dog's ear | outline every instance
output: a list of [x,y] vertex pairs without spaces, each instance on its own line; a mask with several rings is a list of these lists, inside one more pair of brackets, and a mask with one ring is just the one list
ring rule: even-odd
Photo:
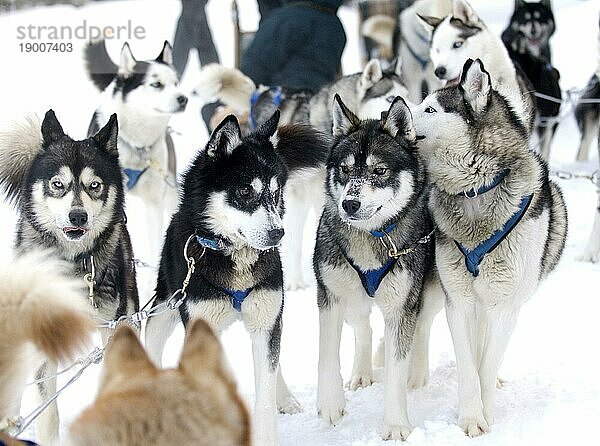
[[238,121],[235,115],[228,115],[215,129],[212,133],[206,147],[206,156],[213,159],[228,157],[234,149],[241,143],[241,132]]
[[41,129],[43,140],[44,145],[48,145],[62,138],[65,134],[61,125],[56,117],[55,112],[51,109],[46,112],[44,119],[42,123]]
[[417,17],[418,17],[420,22],[427,30],[431,31],[431,30],[436,28],[444,19],[445,18],[441,18],[429,16],[425,16],[417,13]]
[[118,386],[118,383],[128,379],[138,373],[145,370],[155,370],[156,368],[148,356],[136,334],[132,328],[123,324],[116,331],[110,343],[107,348],[105,355],[100,386],[100,392],[107,385],[114,383]]
[[371,59],[365,66],[362,73],[360,80],[362,88],[366,90],[382,79],[383,75],[381,65],[378,59]]
[[336,93],[334,97],[333,108],[332,112],[333,122],[332,132],[335,137],[342,136],[348,134],[354,126],[358,125],[360,121],[358,117],[350,110],[347,107],[343,102],[340,96]]
[[186,335],[182,352],[179,364],[179,370],[185,375],[194,380],[206,380],[205,372],[207,371],[223,375],[223,352],[219,341],[211,328],[205,320],[201,319],[197,319],[192,322]]
[[544,6],[550,10],[552,10],[552,7],[551,0],[541,0],[541,5]]
[[394,64],[394,72],[397,76],[401,77],[402,75],[402,62],[400,57],[397,57],[395,61],[393,62]]
[[464,63],[459,86],[463,90],[465,99],[475,113],[478,114],[484,111],[488,104],[490,98],[491,88],[491,81],[489,73],[485,69],[481,60],[477,58],[475,61],[469,59]]
[[389,133],[394,139],[402,138],[412,142],[416,142],[416,132],[410,110],[403,98],[398,95],[393,101],[386,116],[382,120],[382,129]]
[[99,130],[97,134],[92,137],[100,150],[103,150],[113,156],[118,157],[118,124],[117,115],[113,113],[105,126]]
[[173,65],[173,53],[172,48],[169,42],[165,40],[162,51],[156,59],[156,61],[164,63],[168,65]]
[[452,17],[459,20],[466,25],[471,26],[479,26],[480,20],[478,16],[471,6],[464,0],[453,0],[452,5]]
[[137,62],[133,55],[131,50],[127,42],[123,46],[121,52],[118,73],[122,75],[127,76],[133,73],[135,66]]
[[278,108],[265,123],[263,123],[256,131],[256,135],[260,138],[265,140],[270,138],[276,133],[279,122],[280,116],[280,112]]
[[524,6],[526,2],[523,0],[515,0],[515,2],[514,7],[515,11],[520,8]]

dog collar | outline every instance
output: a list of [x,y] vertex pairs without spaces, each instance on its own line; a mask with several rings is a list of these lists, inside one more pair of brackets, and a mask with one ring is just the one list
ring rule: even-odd
[[384,237],[389,234],[392,230],[396,228],[397,224],[398,223],[392,223],[387,227],[379,231],[375,230],[371,231],[369,233],[375,237],[380,238]]
[[476,190],[473,188],[467,191],[465,191],[457,195],[466,197],[467,198],[474,198],[487,192],[493,189],[500,184],[501,181],[507,176],[511,169],[506,169],[495,176],[491,183],[489,185],[485,185]]
[[216,251],[227,251],[228,249],[226,242],[221,238],[216,239],[212,239],[206,238],[196,234],[196,240],[201,247]]
[[520,203],[518,209],[504,225],[501,229],[495,232],[486,240],[471,251],[455,240],[455,243],[465,258],[467,270],[476,278],[479,274],[479,266],[486,254],[492,252],[508,235],[517,225],[527,210],[533,198],[533,194],[523,197]]

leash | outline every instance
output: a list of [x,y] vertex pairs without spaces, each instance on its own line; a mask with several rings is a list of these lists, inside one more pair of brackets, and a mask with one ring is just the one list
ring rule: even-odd
[[[88,287],[88,299],[93,308],[98,308],[95,302],[94,297],[94,286],[96,285],[95,276],[96,272],[95,271],[95,267],[94,258],[92,254],[89,257],[90,268],[90,272],[86,273],[83,278],[84,281]],[[85,257],[83,259],[84,269],[87,269],[85,265],[87,263]]]
[[402,256],[407,255],[413,252],[422,244],[427,244],[435,232],[435,228],[430,232],[418,240],[412,245],[399,250],[389,234],[397,225],[397,223],[393,223],[386,228],[380,231],[375,230],[370,232],[370,234],[379,239],[383,246],[387,250],[388,257],[397,259]]

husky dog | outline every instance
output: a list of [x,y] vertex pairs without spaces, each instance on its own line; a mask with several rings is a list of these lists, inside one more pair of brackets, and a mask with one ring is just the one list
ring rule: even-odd
[[178,368],[159,370],[151,361],[133,330],[125,325],[118,329],[107,349],[98,394],[92,406],[87,409],[70,425],[68,446],[83,446],[103,444],[118,446],[138,446],[192,444],[202,446],[250,446],[250,420],[246,408],[237,392],[235,383],[227,369],[220,344],[207,323],[199,319],[192,323],[186,337]]
[[446,313],[454,344],[459,375],[458,424],[471,437],[487,432],[492,423],[497,374],[522,304],[534,294],[540,281],[554,269],[563,251],[567,230],[567,214],[560,188],[549,179],[547,167],[540,157],[528,149],[528,133],[509,102],[492,84],[493,80],[480,60],[467,60],[459,84],[438,90],[413,109],[419,152],[425,161],[432,186],[429,205],[436,227],[436,263],[446,296]]
[[172,64],[172,48],[166,40],[162,50],[156,60],[136,61],[127,43],[123,44],[119,65],[114,64],[107,53],[104,40],[88,44],[85,50],[87,71],[95,86],[102,92],[101,103],[90,123],[88,135],[94,133],[107,122],[112,113],[117,113],[121,127],[118,145],[128,192],[142,199],[145,205],[149,234],[149,248],[153,263],[158,260],[164,233],[163,221],[165,213],[170,217],[178,202],[175,154],[171,138],[167,131],[171,115],[185,110],[188,98],[179,90],[177,74]]
[[555,119],[559,114],[562,95],[559,83],[560,74],[551,64],[551,56],[549,44],[549,40],[555,29],[554,18],[549,0],[536,3],[527,3],[522,0],[516,0],[515,9],[508,26],[502,34],[502,40],[508,51],[510,57],[516,65],[520,67],[531,83],[536,92],[555,98],[555,102],[541,97],[536,97],[536,103],[538,118],[536,129],[540,147],[539,152],[545,160],[549,160],[550,150],[550,145],[558,124]]
[[313,261],[316,275],[320,328],[317,407],[322,419],[336,425],[344,413],[345,403],[339,358],[340,335],[344,319],[354,328],[356,349],[352,376],[348,386],[352,390],[372,384],[370,309],[373,301],[377,303],[383,314],[385,325],[384,439],[406,439],[412,429],[407,415],[406,394],[411,347],[423,301],[423,289],[434,282],[433,227],[427,208],[428,191],[425,169],[416,152],[414,127],[409,109],[402,98],[395,98],[385,116],[378,120],[359,120],[336,95],[333,111],[333,131],[335,140],[327,163],[326,200],[319,225]]
[[436,76],[448,84],[454,83],[458,80],[465,61],[470,58],[479,58],[484,61],[489,68],[496,85],[496,89],[509,101],[521,123],[531,132],[535,122],[535,98],[533,94],[533,88],[526,76],[516,69],[507,52],[500,38],[490,31],[469,4],[464,0],[452,0],[452,13],[444,17],[428,17],[420,16],[422,20],[432,28],[432,38],[430,54],[435,70]]
[[179,320],[187,325],[191,319],[202,317],[219,333],[234,321],[241,317],[252,339],[256,386],[255,425],[254,433],[256,444],[268,445],[277,443],[275,420],[276,409],[291,413],[301,409],[287,388],[279,372],[279,350],[283,305],[283,276],[278,247],[284,234],[282,219],[284,207],[282,194],[289,172],[292,176],[306,168],[313,168],[325,162],[329,142],[307,126],[278,127],[279,112],[275,112],[272,117],[250,135],[242,137],[237,119],[231,114],[214,130],[204,151],[199,154],[184,177],[181,204],[167,231],[159,271],[155,304],[179,302],[185,296],[177,311],[166,312],[149,320],[146,329],[146,344],[153,360],[160,365],[165,342]]
[[82,297],[84,283],[70,276],[70,263],[51,257],[49,252],[35,250],[14,258],[0,268],[0,336],[3,340],[0,350],[0,418],[18,415],[26,380],[36,369],[45,358],[56,362],[70,359],[84,347],[91,344],[91,335],[94,328],[89,309]]
[[[281,125],[292,123],[307,123],[327,134],[331,134],[332,128],[331,109],[334,95],[338,93],[354,110],[358,110],[359,118],[379,117],[381,113],[389,107],[389,103],[397,96],[407,97],[408,93],[400,78],[401,66],[400,61],[384,71],[376,58],[367,63],[362,72],[345,76],[315,92],[302,90],[292,90],[276,87],[261,87],[246,102],[251,121],[256,126],[264,122],[273,114],[276,109],[281,110]],[[300,184],[292,177],[287,186],[286,197],[289,205],[286,221],[286,229],[288,236],[285,242],[287,249],[286,281],[288,289],[292,290],[307,287],[302,274],[302,243],[305,221],[312,206],[320,214],[324,197],[324,169],[313,169],[301,178]],[[200,86],[205,85],[204,91],[208,94],[209,86],[217,87],[209,95],[223,99],[237,97],[235,103],[239,104],[239,93],[245,90],[246,78],[238,72],[232,71],[210,69],[202,72]]]
[[[100,318],[112,320],[139,310],[135,270],[131,245],[125,222],[123,183],[117,148],[118,126],[116,115],[111,116],[108,122],[98,133],[83,141],[75,141],[65,134],[53,111],[49,110],[40,126],[39,120],[32,118],[0,134],[0,184],[17,204],[20,214],[17,229],[16,246],[21,252],[43,247],[56,251],[57,255],[71,263],[74,275],[86,281],[89,290],[88,297]],[[40,438],[44,444],[52,444],[58,434],[58,415],[55,408],[46,410],[39,422]],[[55,391],[56,380],[50,380],[38,385],[42,397]],[[51,374],[56,368],[56,363],[40,368],[39,375]],[[107,333],[102,333],[105,340]]]
[[506,46],[511,47],[514,51],[518,51],[523,45],[532,56],[546,60],[549,64],[551,61],[551,52],[549,44],[549,40],[555,31],[555,21],[550,0],[542,0],[538,2],[527,2],[523,0],[515,0],[514,11],[510,19],[508,28],[502,32],[502,39]]

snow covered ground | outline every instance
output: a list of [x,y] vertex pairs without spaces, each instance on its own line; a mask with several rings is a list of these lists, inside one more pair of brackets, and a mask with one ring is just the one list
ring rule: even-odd
[[[498,392],[495,423],[490,434],[471,441],[457,426],[457,376],[452,345],[443,312],[435,320],[431,340],[431,380],[424,388],[409,393],[409,415],[415,429],[406,444],[421,445],[596,445],[600,408],[600,365],[597,342],[600,338],[600,296],[598,292],[600,266],[578,262],[591,228],[597,191],[588,180],[560,181],[569,209],[569,236],[562,262],[523,309],[499,376],[507,382]],[[99,96],[84,75],[81,52],[85,41],[75,39],[73,54],[20,53],[16,26],[39,25],[80,25],[84,19],[91,25],[127,25],[127,20],[146,29],[146,39],[129,41],[137,59],[156,58],[165,39],[171,40],[181,4],[175,0],[130,0],[100,2],[78,9],[67,6],[42,7],[0,16],[0,39],[3,57],[0,79],[0,121],[4,122],[25,112],[43,113],[51,107],[72,137],[83,138]],[[380,435],[383,412],[382,383],[346,394],[348,415],[333,429],[318,419],[315,408],[318,343],[318,318],[315,287],[287,294],[281,362],[285,376],[305,409],[304,414],[279,416],[279,432],[282,445],[383,445]],[[562,90],[585,85],[597,62],[596,47],[600,2],[554,0],[557,30],[552,42],[554,62],[561,73]],[[223,335],[225,348],[244,396],[253,403],[253,382],[250,342],[239,322]],[[597,154],[587,163],[574,163],[579,134],[571,114],[560,124],[552,149],[551,168],[590,173],[598,168]],[[199,102],[192,100],[185,113],[173,118],[180,170],[208,138],[198,113]],[[59,398],[64,427],[93,398],[100,366],[94,366]],[[233,64],[233,32],[228,1],[209,1],[208,14],[223,64]],[[512,11],[513,1],[472,0],[473,6],[495,32],[500,33]],[[346,74],[359,69],[355,10],[345,7],[339,12],[347,30],[348,44],[342,61]],[[145,259],[145,222],[137,211],[142,204],[131,199],[128,203],[129,226],[137,257]],[[14,237],[15,212],[4,203],[0,207],[1,256],[8,254]],[[342,342],[342,375],[348,379],[352,364],[353,342],[352,331],[345,327]],[[243,28],[256,27],[257,15],[255,1],[241,0]],[[180,328],[168,342],[168,363],[176,362],[184,332]],[[141,269],[139,281],[143,301],[150,297],[152,271]],[[193,54],[182,84],[191,90],[199,66]],[[376,309],[372,317],[375,341],[382,334],[382,320]],[[312,248],[310,240],[306,242],[305,273],[310,276],[310,253]],[[109,41],[109,51],[116,60],[122,41]],[[313,215],[305,233],[314,231],[316,221]],[[26,398],[24,414],[33,409]]]

